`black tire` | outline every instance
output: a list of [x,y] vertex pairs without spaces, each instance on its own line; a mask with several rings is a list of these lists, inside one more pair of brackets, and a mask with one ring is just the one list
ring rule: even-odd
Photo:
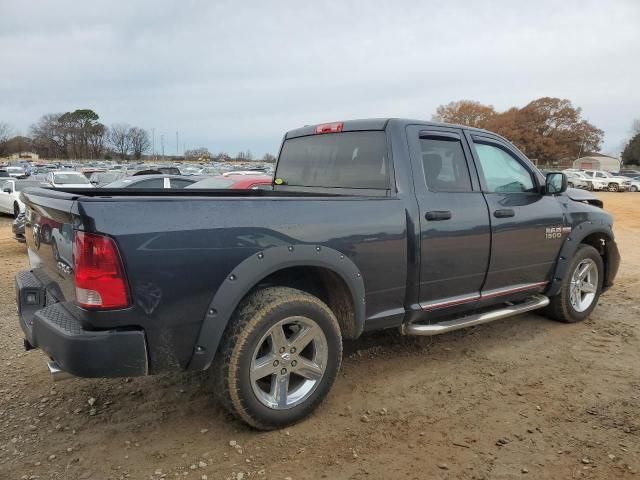
[[18,203],[14,203],[13,209],[14,213],[14,219],[18,217],[20,213],[20,209]]
[[[251,293],[243,300],[230,320],[210,373],[213,379],[215,391],[221,403],[231,414],[255,428],[261,430],[269,430],[286,427],[303,419],[316,409],[331,389],[340,367],[342,356],[342,340],[339,325],[335,316],[326,304],[307,292],[285,287],[268,287]],[[282,409],[271,408],[263,403],[254,392],[250,375],[253,357],[265,335],[281,321],[293,317],[302,317],[312,320],[322,331],[326,340],[327,357],[324,372],[314,388],[301,403]]]
[[634,185],[632,185],[629,189],[630,192],[637,192],[639,188]]
[[588,183],[587,190],[589,191],[593,191],[594,189],[593,183],[589,182]]
[[[596,249],[589,245],[581,244],[572,259],[562,284],[560,292],[556,295],[550,298],[550,304],[544,309],[544,313],[550,318],[559,321],[567,323],[574,323],[579,322],[587,318],[597,305],[602,288],[604,273],[604,264],[602,258]],[[591,303],[587,309],[583,311],[577,311],[571,303],[570,292],[572,278],[573,274],[580,263],[586,259],[591,259],[597,265],[598,276],[595,295]]]
[[619,185],[615,183],[610,183],[608,186],[608,190],[611,192],[618,192],[619,190]]

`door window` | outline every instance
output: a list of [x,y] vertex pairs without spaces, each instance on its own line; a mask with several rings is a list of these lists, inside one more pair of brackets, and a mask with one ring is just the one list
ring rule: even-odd
[[421,158],[425,182],[430,191],[451,192],[471,192],[472,188],[469,172],[462,145],[459,139],[433,136],[420,139],[421,149]]
[[492,144],[479,142],[475,141],[474,145],[487,188],[489,192],[502,193],[511,193],[534,192],[536,191],[531,174],[517,159],[505,150]]

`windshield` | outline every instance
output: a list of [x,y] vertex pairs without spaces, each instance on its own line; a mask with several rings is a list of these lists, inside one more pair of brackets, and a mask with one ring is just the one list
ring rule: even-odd
[[379,189],[390,189],[390,184],[387,157],[386,137],[384,131],[358,131],[306,136],[289,139],[284,142],[275,175],[276,184],[313,187],[329,187]]
[[81,174],[62,173],[54,175],[54,183],[59,185],[78,184],[90,184],[89,180],[85,176]]

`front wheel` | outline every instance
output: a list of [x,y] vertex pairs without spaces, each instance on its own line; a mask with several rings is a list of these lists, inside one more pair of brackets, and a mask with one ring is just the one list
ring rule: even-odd
[[589,182],[587,185],[587,190],[589,191],[593,191],[594,189],[593,183]]
[[629,189],[630,192],[637,192],[639,188],[634,185],[632,185]]
[[297,422],[310,414],[327,395],[336,377],[341,363],[342,343],[339,325],[333,312],[319,299],[303,291],[282,287],[269,287],[254,292],[244,299],[231,320],[211,371],[221,403],[234,415],[253,427],[262,430],[281,428]]
[[588,317],[596,306],[602,289],[604,270],[604,266],[602,258],[596,249],[589,245],[581,244],[573,258],[564,279],[559,293],[550,298],[550,303],[545,311],[550,318],[567,323],[573,323],[581,321]]
[[611,192],[617,192],[619,189],[619,185],[615,183],[610,183],[608,186],[608,190]]

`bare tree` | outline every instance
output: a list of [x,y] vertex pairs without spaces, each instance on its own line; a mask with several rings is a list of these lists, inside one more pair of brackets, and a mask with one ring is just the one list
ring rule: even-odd
[[6,143],[9,139],[11,135],[12,130],[9,124],[0,121],[0,155],[3,155],[6,145]]
[[148,151],[151,145],[150,137],[147,131],[141,128],[137,127],[130,127],[128,133],[131,150],[135,159],[139,160],[144,152]]
[[108,139],[116,154],[123,160],[127,159],[132,149],[131,140],[129,133],[131,127],[126,124],[115,124],[110,127]]
[[269,153],[265,153],[262,159],[263,162],[274,163],[276,162],[276,157],[273,155]]
[[631,137],[636,136],[634,135],[640,134],[640,118],[633,120],[631,130]]

